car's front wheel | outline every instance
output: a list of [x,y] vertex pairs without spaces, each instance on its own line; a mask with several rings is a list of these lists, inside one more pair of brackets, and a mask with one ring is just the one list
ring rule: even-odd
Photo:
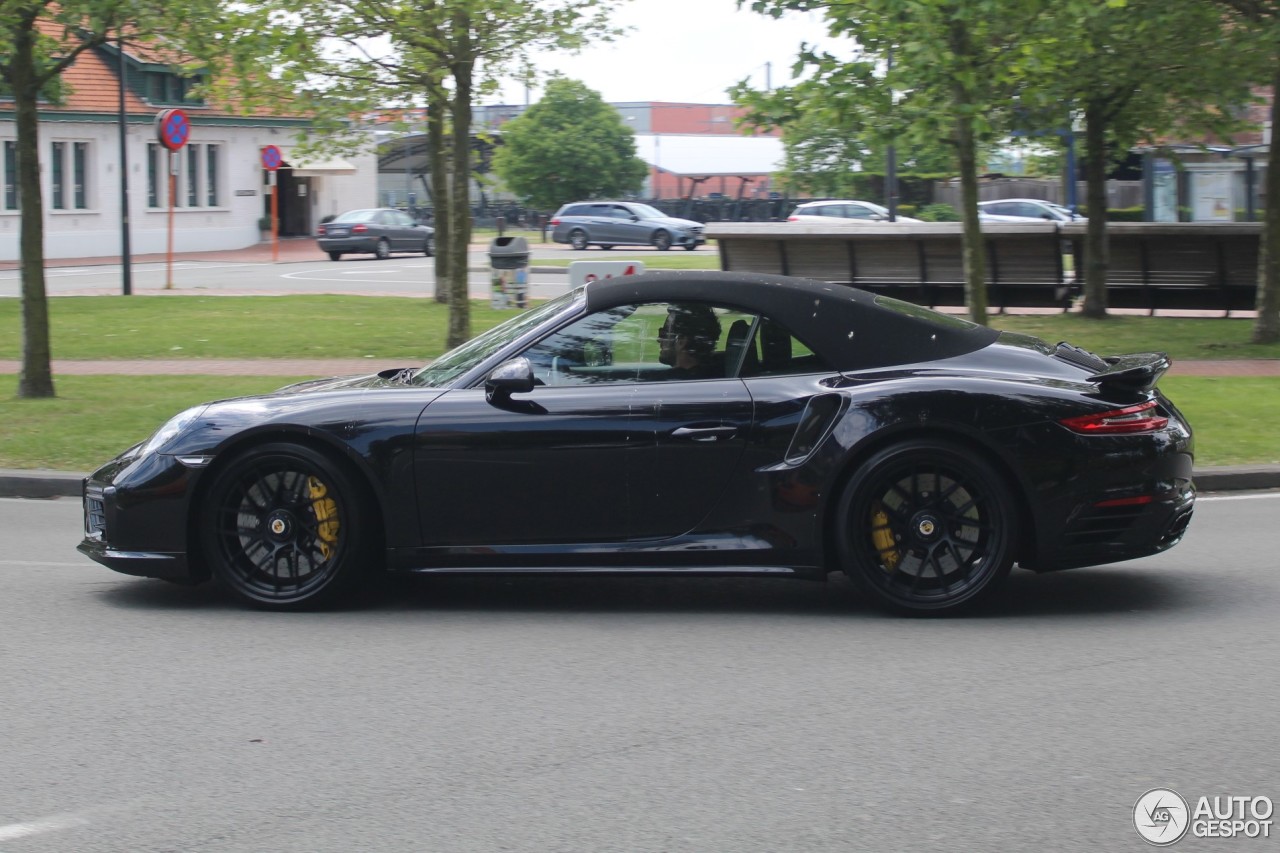
[[434,253],[433,246],[433,242],[431,238],[427,238],[424,243],[423,249],[422,250],[424,255],[428,257],[432,257]]
[[842,494],[835,519],[835,540],[843,569],[853,582],[882,606],[900,613],[925,615],[955,612],[974,604],[993,589],[1010,571],[1016,537],[1017,510],[1005,481],[990,465],[960,446],[934,439],[918,439],[887,446],[861,465]]
[[581,229],[574,229],[569,236],[569,241],[572,249],[580,251],[588,249],[588,240],[586,232]]
[[657,250],[662,251],[669,250],[672,244],[672,239],[670,234],[665,231],[658,231],[652,237],[652,244]]
[[385,239],[380,239],[375,246],[375,255],[378,260],[387,260],[391,255],[390,243]]
[[689,242],[684,245],[684,248],[688,251],[693,251],[697,249],[699,244],[695,242]]
[[328,256],[331,261],[339,261],[342,256],[342,253],[337,251],[328,251]]
[[371,562],[368,511],[355,480],[341,467],[319,452],[302,444],[272,443],[247,451],[216,472],[201,509],[201,546],[203,557],[217,579],[238,598],[254,606],[278,610],[300,610],[335,604],[349,598]]

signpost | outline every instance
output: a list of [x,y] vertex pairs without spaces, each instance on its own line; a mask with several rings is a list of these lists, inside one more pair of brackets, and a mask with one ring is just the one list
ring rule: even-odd
[[174,156],[189,140],[191,128],[190,120],[183,110],[177,109],[165,109],[156,116],[156,128],[159,142],[168,152],[168,224],[166,289],[173,289],[172,274],[174,227],[174,209],[176,193],[177,161]]
[[279,237],[278,230],[278,192],[277,171],[283,163],[283,156],[281,150],[276,145],[268,145],[261,149],[261,159],[262,167],[267,170],[271,194],[270,212],[273,255],[273,262],[278,262]]

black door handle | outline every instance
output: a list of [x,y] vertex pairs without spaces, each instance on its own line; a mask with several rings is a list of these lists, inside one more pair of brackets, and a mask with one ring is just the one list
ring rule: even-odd
[[732,438],[737,434],[737,428],[733,426],[721,425],[723,426],[699,427],[683,427],[675,429],[671,434],[673,438],[685,439],[702,442],[709,442]]

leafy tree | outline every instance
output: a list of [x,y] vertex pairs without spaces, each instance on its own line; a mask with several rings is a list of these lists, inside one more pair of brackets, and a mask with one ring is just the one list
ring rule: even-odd
[[43,202],[39,178],[38,105],[41,99],[57,105],[67,94],[62,75],[82,54],[123,37],[125,46],[158,43],[193,58],[195,67],[244,61],[250,46],[239,37],[246,34],[244,12],[220,9],[218,0],[193,0],[177,5],[155,0],[0,0],[0,88],[14,101],[20,221],[19,233],[23,331],[22,370],[17,389],[19,398],[54,397],[44,263]]
[[576,80],[560,79],[549,82],[540,101],[502,127],[502,145],[495,154],[493,168],[511,191],[535,208],[551,210],[573,200],[616,196],[639,191],[648,172],[646,164],[636,156],[634,136],[619,114],[594,91]]
[[1257,57],[1267,66],[1259,75],[1259,82],[1269,80],[1272,87],[1270,116],[1273,138],[1269,148],[1265,182],[1267,203],[1260,249],[1257,291],[1257,319],[1251,336],[1254,343],[1269,343],[1280,341],[1280,201],[1280,148],[1274,140],[1275,129],[1280,127],[1280,0],[1218,0],[1219,8],[1225,8],[1230,14],[1234,23],[1258,37]]
[[[861,91],[881,95],[871,106],[855,97],[834,97],[828,86],[812,80],[762,93],[742,83],[730,90],[734,101],[749,111],[742,123],[766,129],[781,128],[786,160],[781,177],[787,187],[816,195],[833,196],[855,195],[853,176],[858,172],[884,172],[889,146],[897,146],[900,130],[882,90],[870,74],[860,80]],[[916,143],[897,150],[898,171],[944,173],[953,170],[955,152],[947,145],[931,139],[927,144]]]
[[1226,25],[1219,8],[1202,0],[1129,0],[1125,5],[1103,6],[1094,13],[1063,24],[1065,38],[1055,46],[1060,55],[1054,66],[1056,73],[1044,74],[1024,88],[1021,103],[1027,119],[1039,118],[1040,127],[1061,126],[1070,120],[1062,105],[1073,105],[1083,129],[1083,158],[1087,181],[1086,207],[1090,212],[1085,244],[1084,315],[1096,318],[1106,316],[1108,257],[1106,234],[1106,177],[1114,160],[1124,156],[1139,141],[1153,142],[1166,133],[1228,132],[1239,126],[1230,108],[1248,102],[1251,67],[1239,57],[1249,55],[1248,34]]
[[272,46],[273,68],[311,98],[319,125],[327,132],[358,114],[400,107],[426,107],[431,155],[433,204],[437,213],[437,296],[450,304],[447,345],[458,345],[471,337],[466,259],[471,230],[469,198],[472,177],[471,104],[476,96],[492,89],[501,77],[526,69],[532,52],[549,49],[576,50],[590,39],[610,39],[617,31],[609,24],[609,11],[618,0],[438,0],[429,4],[408,0],[269,0],[281,16],[298,24],[290,37]]
[[943,143],[952,148],[961,183],[966,306],[974,322],[987,323],[986,267],[977,209],[977,178],[981,146],[1000,137],[1010,124],[1010,104],[1024,82],[1052,66],[1053,54],[1043,48],[1056,40],[1062,18],[1081,15],[1099,4],[1089,0],[794,0],[748,0],[752,10],[777,17],[790,10],[822,11],[831,36],[855,39],[859,52],[853,61],[811,48],[803,51],[797,64],[811,72],[812,87],[822,87],[833,109],[894,118],[884,129],[904,142],[928,146]]

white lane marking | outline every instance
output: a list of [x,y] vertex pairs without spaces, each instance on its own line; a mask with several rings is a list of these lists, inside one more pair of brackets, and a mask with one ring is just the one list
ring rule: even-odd
[[1280,498],[1280,492],[1266,492],[1241,495],[1227,495],[1199,496],[1195,499],[1197,503],[1206,502],[1247,500],[1260,499],[1273,499]]
[[0,841],[9,841],[29,836],[89,825],[89,821],[81,815],[69,813],[50,816],[31,821],[0,826]]

